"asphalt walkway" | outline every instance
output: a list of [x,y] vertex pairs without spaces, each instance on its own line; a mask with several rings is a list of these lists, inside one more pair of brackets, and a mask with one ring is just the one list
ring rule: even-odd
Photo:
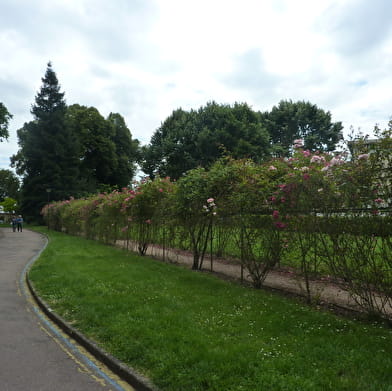
[[27,230],[20,232],[12,232],[12,228],[0,228],[0,391],[69,391],[132,390],[130,386],[124,384],[114,375],[101,366],[84,352],[70,339],[64,335],[41,313],[29,294],[25,281],[26,265],[45,247],[46,239],[43,235]]

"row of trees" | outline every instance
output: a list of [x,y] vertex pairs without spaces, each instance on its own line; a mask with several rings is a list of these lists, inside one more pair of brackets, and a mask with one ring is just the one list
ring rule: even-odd
[[392,179],[390,169],[383,170],[384,159],[392,146],[392,128],[375,147],[373,153],[359,153],[356,159],[348,160],[346,156],[305,150],[302,140],[296,140],[291,158],[277,158],[261,164],[248,160],[220,159],[207,170],[200,167],[189,171],[177,181],[159,177],[136,184],[131,188],[81,199],[75,199],[49,204],[43,210],[44,217],[51,228],[114,243],[119,239],[134,243],[140,254],[144,254],[149,244],[154,243],[164,248],[171,247],[191,250],[193,254],[193,269],[201,269],[206,253],[237,258],[255,286],[260,287],[271,270],[277,266],[290,265],[305,282],[302,286],[309,301],[316,299],[319,292],[312,291],[310,280],[316,276],[332,275],[344,289],[349,291],[361,306],[368,311],[390,316],[392,301],[392,237],[391,233]]
[[[48,199],[59,200],[72,195],[77,197],[85,194],[94,193],[104,188],[120,188],[129,184],[135,174],[137,163],[151,179],[158,175],[178,179],[191,169],[198,167],[209,167],[219,158],[229,155],[236,159],[247,158],[260,163],[272,157],[291,156],[293,139],[302,138],[308,150],[332,151],[342,138],[342,126],[340,122],[333,123],[329,113],[308,102],[282,101],[269,112],[257,112],[244,103],[229,105],[211,102],[196,110],[175,110],[154,133],[148,145],[140,147],[138,140],[134,140],[121,114],[110,114],[106,119],[93,107],[88,107],[77,104],[67,106],[56,75],[49,63],[39,91],[31,108],[33,119],[18,130],[19,150],[11,159],[11,165],[22,179],[20,200],[22,212],[28,217],[37,218],[39,210]],[[8,137],[7,127],[11,115],[1,103],[0,110],[0,140]]]
[[268,160],[271,156],[276,157],[288,157],[292,152],[292,144],[294,139],[303,139],[307,149],[311,151],[333,151],[339,141],[343,139],[342,132],[343,127],[341,122],[332,123],[331,114],[308,102],[281,101],[278,106],[273,107],[271,111],[262,113],[253,111],[246,103],[236,103],[232,106],[219,104],[211,102],[197,110],[186,111],[181,109],[175,110],[162,124],[153,135],[149,145],[143,147],[141,165],[144,172],[152,179],[155,175],[166,176],[177,179],[190,169],[198,167],[208,167],[219,158],[227,154],[235,158],[249,158],[258,163]]
[[22,178],[21,201],[21,210],[29,217],[35,219],[39,217],[39,211],[48,199],[57,200],[63,199],[72,195],[77,196],[96,192],[104,186],[111,187],[129,185],[136,171],[135,164],[139,141],[133,139],[121,115],[112,113],[105,119],[95,108],[78,105],[67,106],[56,75],[49,62],[40,90],[37,94],[31,110],[34,119],[18,130],[19,151],[11,159],[12,166]]

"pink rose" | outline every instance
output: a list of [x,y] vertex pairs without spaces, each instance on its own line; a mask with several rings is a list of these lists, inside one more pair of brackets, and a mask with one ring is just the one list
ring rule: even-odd
[[295,149],[302,148],[303,146],[303,140],[301,139],[297,139],[293,141],[293,146]]
[[279,222],[275,222],[275,227],[281,229],[285,228],[287,225],[285,223],[281,222],[277,221]]

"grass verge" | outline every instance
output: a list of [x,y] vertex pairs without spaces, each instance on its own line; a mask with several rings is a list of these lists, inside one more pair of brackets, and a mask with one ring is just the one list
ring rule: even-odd
[[91,241],[50,231],[48,247],[30,271],[30,277],[42,298],[59,314],[88,337],[112,354],[148,377],[163,390],[249,390],[300,391],[355,390],[371,391],[392,390],[392,330],[380,324],[357,322],[319,311],[288,299],[262,290],[257,291],[204,274],[129,253]]

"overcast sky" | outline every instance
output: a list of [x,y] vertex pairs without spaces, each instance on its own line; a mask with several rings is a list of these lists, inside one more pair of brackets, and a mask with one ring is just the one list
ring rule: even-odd
[[332,121],[342,121],[347,135],[351,126],[369,134],[377,122],[384,129],[392,115],[392,0],[384,0],[109,0],[0,0],[0,99],[14,116],[10,124],[10,141],[0,143],[0,168],[9,168],[9,157],[18,151],[16,130],[32,119],[30,109],[45,73],[47,62],[51,61],[68,104],[76,103],[97,108],[105,118],[112,111],[123,115],[134,137],[147,145],[152,134],[175,108],[196,109],[212,100],[221,103],[247,102],[254,110],[267,111],[284,99],[309,101],[332,113]]

